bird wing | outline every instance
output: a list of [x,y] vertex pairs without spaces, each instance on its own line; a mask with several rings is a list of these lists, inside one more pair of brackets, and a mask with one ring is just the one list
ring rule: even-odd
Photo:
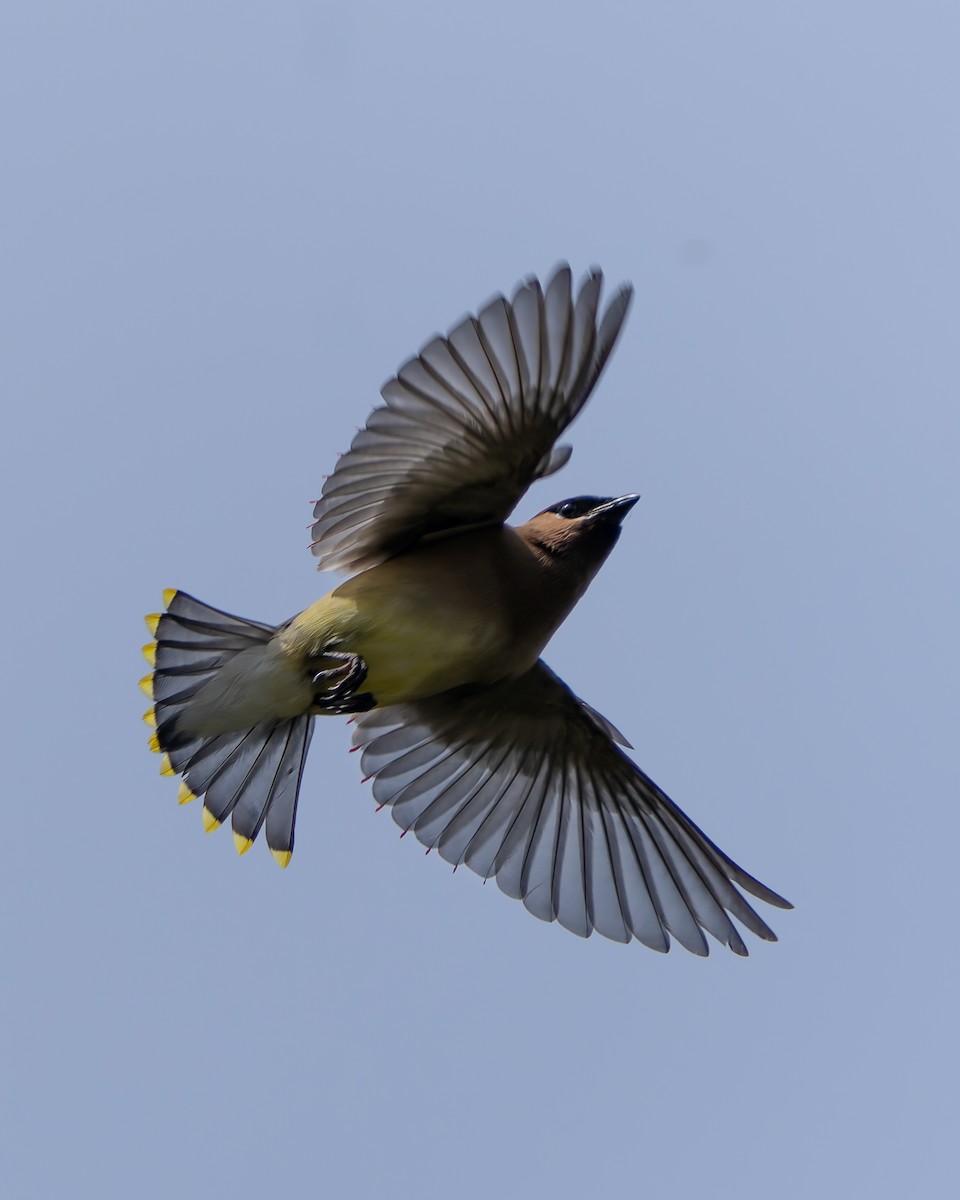
[[573,298],[570,267],[564,264],[556,269],[544,290],[535,278],[520,284],[511,301],[497,295],[475,316],[464,317],[445,337],[435,336],[381,390],[384,403],[376,408],[326,482],[314,510],[312,549],[320,569],[353,572],[375,565],[430,535],[504,521],[530,484],[562,467],[572,451],[554,444],[586,402],[616,342],[633,292],[629,285],[621,286],[598,320],[602,272],[591,270]]
[[524,676],[490,686],[462,688],[425,701],[376,709],[357,717],[354,739],[378,804],[389,805],[396,823],[456,867],[463,863],[485,878],[495,877],[501,889],[542,920],[555,921],[583,937],[594,931],[623,943],[635,938],[655,950],[668,951],[671,935],[692,953],[707,955],[706,930],[741,956],[748,952],[731,916],[765,941],[777,938],[733,884],[779,908],[792,906],[733,863],[613,742],[613,727],[580,700],[542,661]]

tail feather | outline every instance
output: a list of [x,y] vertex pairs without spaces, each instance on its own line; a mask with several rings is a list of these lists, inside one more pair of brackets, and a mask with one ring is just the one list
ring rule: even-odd
[[315,720],[311,715],[260,722],[249,729],[206,737],[178,732],[178,719],[196,695],[234,655],[269,641],[276,630],[272,626],[239,618],[208,606],[185,593],[165,592],[166,612],[146,619],[157,641],[144,651],[155,670],[141,684],[155,702],[149,714],[157,729],[150,744],[163,753],[172,770],[183,777],[182,797],[204,796],[204,826],[212,830],[230,815],[237,849],[243,854],[266,823],[266,841],[279,864],[287,866],[293,850],[297,797]]
[[[265,821],[267,846],[282,865],[286,865],[292,852],[297,801],[303,768],[313,729],[314,718],[308,716],[269,724],[262,735],[261,748],[254,758],[241,784],[233,793],[232,824],[235,836],[249,843],[256,839]],[[207,804],[213,790],[220,794],[221,776],[207,793]]]

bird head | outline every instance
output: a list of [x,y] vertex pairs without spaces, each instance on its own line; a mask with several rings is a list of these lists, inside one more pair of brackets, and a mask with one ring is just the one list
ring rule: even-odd
[[549,507],[518,528],[517,532],[547,560],[582,571],[588,580],[595,574],[618,540],[623,519],[640,498],[635,493],[615,498],[580,496],[561,501]]

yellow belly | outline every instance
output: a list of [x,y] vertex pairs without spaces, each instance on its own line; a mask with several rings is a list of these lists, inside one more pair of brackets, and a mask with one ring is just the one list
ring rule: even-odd
[[473,569],[468,558],[455,568],[437,552],[420,552],[393,559],[349,580],[299,615],[282,635],[291,653],[306,659],[318,655],[333,642],[341,650],[361,655],[369,670],[361,691],[372,693],[378,704],[385,705],[423,698],[469,682],[489,682],[527,670],[536,659],[540,647],[516,647],[510,603],[510,581],[499,574]]

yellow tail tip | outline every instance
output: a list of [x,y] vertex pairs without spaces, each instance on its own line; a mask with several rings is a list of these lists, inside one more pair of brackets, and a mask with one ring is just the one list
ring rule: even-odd
[[164,607],[168,608],[177,594],[178,589],[168,588],[163,591],[162,596]]
[[152,752],[161,753],[161,748],[160,746],[157,732],[153,732],[148,739],[148,744],[149,748]]
[[145,623],[151,635],[156,636],[157,630],[162,614],[156,613],[149,614],[144,617]]
[[168,754],[164,753],[161,762],[160,772],[161,776],[171,776],[175,774],[175,772]]
[[155,709],[152,705],[143,715],[144,722],[155,728],[156,726],[156,716]]
[[156,658],[156,643],[149,643],[142,647],[142,652],[145,659],[149,665],[154,666]]
[[204,804],[202,811],[202,815],[204,831],[208,833],[212,832],[218,828],[221,823]]
[[292,851],[288,850],[284,851],[278,850],[271,848],[271,854],[280,867],[285,869],[289,864],[292,857]]
[[253,844],[253,840],[242,835],[235,830],[233,832],[234,844],[238,855],[242,856],[248,851]]
[[153,678],[152,674],[147,674],[140,679],[138,685],[143,693],[150,699],[154,699],[153,686]]
[[189,803],[197,798],[195,794],[189,789],[185,782],[181,782],[178,791],[178,804],[183,805]]

